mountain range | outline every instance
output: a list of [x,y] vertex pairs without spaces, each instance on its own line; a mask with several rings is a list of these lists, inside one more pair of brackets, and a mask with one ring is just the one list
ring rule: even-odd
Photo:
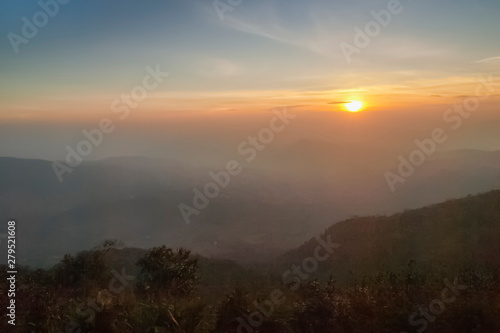
[[[392,214],[405,209],[412,209],[451,199],[498,189],[500,185],[500,151],[493,152],[470,150],[439,152],[430,157],[404,184],[400,184],[393,194],[383,176],[388,169],[397,167],[397,157],[379,165],[368,165],[358,154],[348,160],[347,155],[352,154],[326,142],[301,140],[260,156],[256,163],[245,165],[241,174],[231,179],[231,183],[196,216],[188,226],[179,211],[180,203],[192,204],[195,188],[201,188],[211,180],[208,172],[222,170],[204,167],[189,167],[175,160],[148,159],[140,157],[121,157],[84,162],[60,183],[55,175],[50,161],[22,159],[5,157],[0,158],[0,208],[5,218],[17,221],[20,263],[37,267],[46,267],[54,264],[66,253],[72,253],[95,246],[105,239],[119,239],[131,247],[147,248],[162,244],[172,247],[186,247],[206,257],[235,260],[244,263],[267,262],[271,258],[276,258],[339,221],[355,216]],[[315,172],[303,172],[306,165],[315,166]],[[359,227],[360,236],[369,231]]]

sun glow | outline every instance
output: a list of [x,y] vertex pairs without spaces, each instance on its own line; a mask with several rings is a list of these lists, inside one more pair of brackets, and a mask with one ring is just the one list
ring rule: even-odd
[[348,103],[345,104],[345,107],[348,111],[353,112],[357,112],[361,110],[363,106],[363,102],[359,101],[357,101],[353,100]]

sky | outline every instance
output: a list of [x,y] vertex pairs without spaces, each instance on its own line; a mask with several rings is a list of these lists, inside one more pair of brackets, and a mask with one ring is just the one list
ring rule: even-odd
[[[141,101],[122,127],[131,130],[117,133],[115,140],[124,142],[132,137],[143,138],[145,143],[129,153],[137,153],[152,142],[154,136],[168,128],[180,138],[191,135],[203,140],[220,141],[221,131],[233,126],[239,134],[250,130],[247,119],[264,114],[273,108],[287,106],[304,114],[304,131],[319,135],[323,140],[338,139],[323,119],[345,121],[343,104],[351,100],[364,101],[365,109],[356,117],[366,132],[374,133],[394,122],[390,139],[396,141],[405,139],[409,129],[430,130],[437,125],[448,107],[474,94],[481,78],[490,78],[497,91],[481,104],[481,115],[471,119],[455,147],[500,149],[500,145],[490,144],[500,122],[497,109],[500,104],[500,44],[498,40],[500,5],[499,0],[401,0],[398,11],[370,40],[369,45],[361,47],[347,59],[341,45],[355,45],[356,28],[363,30],[374,18],[372,13],[388,9],[392,1],[380,0],[327,1],[313,0],[227,0],[218,10],[210,0],[159,0],[137,1],[103,0],[72,0],[58,6],[57,12],[38,28],[37,36],[26,38],[23,34],[24,17],[31,23],[42,9],[38,1],[3,1],[0,17],[1,40],[0,45],[0,156],[60,158],[64,152],[60,147],[76,141],[81,130],[114,113],[112,103],[141,83],[151,67],[170,74]],[[474,136],[475,129],[486,133],[484,141],[467,139]],[[12,42],[14,34],[25,41],[17,44]],[[109,146],[108,155],[117,144]],[[198,133],[206,128],[206,136]],[[184,125],[185,132],[177,129]]]

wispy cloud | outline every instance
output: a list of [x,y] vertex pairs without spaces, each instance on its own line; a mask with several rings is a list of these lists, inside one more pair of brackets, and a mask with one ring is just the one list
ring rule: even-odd
[[493,57],[487,58],[477,61],[477,63],[488,63],[500,61],[500,56],[496,56],[498,57]]
[[[238,18],[228,18],[228,27],[241,32],[258,36],[288,45],[294,46],[311,52],[325,56],[332,56],[332,53],[327,52],[325,49],[325,43],[318,38],[319,36],[310,35],[309,33],[307,37],[302,37],[297,33],[293,33],[289,31],[275,22],[270,24],[260,25],[254,24]],[[330,40],[330,45],[332,45]]]

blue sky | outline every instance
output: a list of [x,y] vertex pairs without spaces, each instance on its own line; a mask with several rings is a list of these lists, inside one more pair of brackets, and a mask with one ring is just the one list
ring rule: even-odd
[[304,91],[311,93],[328,90],[334,95],[340,91],[380,87],[379,94],[387,94],[398,86],[407,87],[417,81],[429,86],[451,84],[449,93],[460,95],[462,91],[451,89],[459,80],[497,71],[500,51],[497,34],[500,29],[500,2],[493,0],[468,1],[464,0],[405,0],[401,2],[403,9],[359,55],[354,55],[352,63],[348,65],[339,46],[341,42],[353,43],[355,26],[363,28],[372,18],[370,12],[386,9],[389,0],[328,1],[312,0],[244,0],[220,20],[212,1],[180,0],[121,1],[117,0],[73,0],[61,6],[59,12],[25,45],[20,45],[18,55],[14,52],[7,36],[10,31],[20,35],[23,15],[30,19],[40,8],[36,1],[10,1],[2,4],[0,29],[3,36],[0,48],[2,75],[0,82],[3,116],[23,108],[41,108],[44,102],[72,98],[71,100],[107,98],[130,88],[140,79],[145,67],[159,64],[173,75],[161,88],[168,96],[169,92],[193,93],[195,106],[202,93],[213,92],[222,93],[241,92],[241,96],[254,96],[266,100],[263,92]]

